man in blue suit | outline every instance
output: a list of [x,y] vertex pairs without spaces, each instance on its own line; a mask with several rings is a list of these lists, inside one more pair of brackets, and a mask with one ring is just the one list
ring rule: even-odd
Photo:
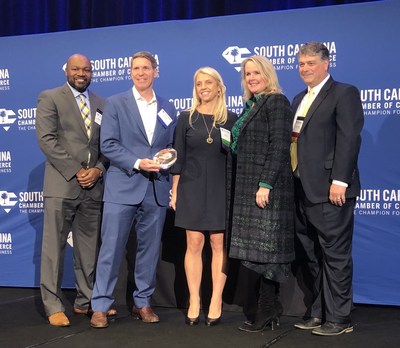
[[91,321],[91,327],[102,328],[109,326],[106,314],[114,300],[113,293],[118,278],[121,261],[132,226],[134,226],[137,236],[137,245],[134,275],[136,288],[133,294],[134,305],[131,315],[147,323],[159,322],[159,318],[153,311],[150,305],[151,297],[155,289],[157,264],[159,258],[161,239],[168,204],[171,182],[169,173],[163,170],[153,158],[157,152],[172,145],[176,119],[176,112],[172,104],[155,95],[153,88],[154,79],[158,76],[157,61],[149,52],[138,52],[131,59],[131,76],[134,86],[126,92],[110,97],[106,102],[101,131],[101,151],[111,162],[105,178],[104,207],[101,231],[102,243],[97,264],[95,284],[91,304],[94,312]]

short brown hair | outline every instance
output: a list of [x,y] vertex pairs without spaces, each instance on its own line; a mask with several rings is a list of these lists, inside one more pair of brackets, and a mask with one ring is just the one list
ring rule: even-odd
[[158,65],[158,64],[156,60],[150,52],[145,51],[141,51],[136,53],[132,56],[132,61],[137,58],[144,58],[150,61],[151,64],[153,69],[157,69]]

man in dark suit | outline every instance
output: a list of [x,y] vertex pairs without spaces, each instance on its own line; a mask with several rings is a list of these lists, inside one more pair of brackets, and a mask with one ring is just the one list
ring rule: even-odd
[[102,176],[108,161],[100,154],[99,137],[103,100],[87,89],[91,81],[92,71],[89,59],[81,54],[75,54],[68,59],[65,71],[68,83],[60,87],[42,92],[38,99],[36,123],[36,131],[39,145],[46,158],[46,163],[43,194],[45,198],[45,203],[40,285],[42,298],[47,316],[51,325],[60,326],[69,326],[70,322],[65,313],[65,307],[62,300],[61,286],[66,245],[68,234],[72,231],[74,250],[74,265],[77,293],[74,305],[74,313],[84,314],[88,312],[93,286],[96,257],[97,257],[103,186]]
[[110,161],[110,166],[105,180],[104,209],[101,234],[102,242],[97,266],[95,286],[91,303],[94,311],[91,321],[91,327],[102,328],[109,326],[106,314],[114,300],[113,293],[118,278],[121,261],[132,226],[134,225],[137,239],[137,245],[134,274],[134,279],[136,288],[133,294],[134,305],[131,315],[147,323],[159,322],[159,318],[152,310],[150,300],[155,289],[156,277],[156,269],[159,257],[161,238],[167,209],[169,202],[169,193],[171,186],[171,179],[169,173],[161,169],[160,165],[152,159],[157,152],[172,145],[176,119],[176,113],[172,104],[155,95],[153,88],[154,79],[158,76],[157,61],[149,52],[138,52],[131,59],[131,77],[134,84],[133,88],[123,93],[110,97],[106,102],[101,133],[101,150]]
[[297,239],[307,261],[307,265],[313,280],[313,302],[310,309],[310,316],[306,321],[295,324],[296,328],[310,330],[317,335],[332,336],[353,331],[350,316],[352,305],[352,240],[354,221],[354,207],[356,198],[360,190],[359,174],[357,164],[361,141],[360,135],[363,125],[363,111],[359,91],[354,86],[334,81],[328,72],[329,64],[329,51],[322,43],[311,42],[301,46],[299,53],[299,73],[308,88],[295,97],[292,105],[295,116],[292,137],[292,167],[294,171],[296,195],[296,216],[295,223]]

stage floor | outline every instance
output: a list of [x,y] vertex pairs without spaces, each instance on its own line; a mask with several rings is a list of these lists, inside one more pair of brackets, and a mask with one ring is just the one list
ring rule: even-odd
[[125,305],[115,305],[119,312],[107,329],[90,329],[88,316],[73,316],[70,302],[75,294],[72,290],[65,291],[68,304],[67,312],[70,318],[71,326],[66,328],[53,327],[48,324],[43,310],[39,289],[13,288],[0,288],[0,347],[8,348],[31,347],[84,348],[99,347],[110,347],[114,348],[127,347],[151,348],[155,347],[176,348],[223,348],[228,347],[259,348],[263,347],[308,348],[338,347],[343,348],[383,348],[400,347],[400,307],[357,305],[353,314],[354,332],[334,337],[321,337],[313,335],[310,332],[294,329],[293,325],[299,318],[285,316],[281,318],[281,325],[273,331],[269,330],[252,334],[241,332],[237,328],[245,318],[241,312],[225,311],[220,325],[213,327],[205,327],[203,318],[198,326],[190,327],[184,324],[184,309],[154,307],[162,322],[156,324],[146,324],[131,318]]

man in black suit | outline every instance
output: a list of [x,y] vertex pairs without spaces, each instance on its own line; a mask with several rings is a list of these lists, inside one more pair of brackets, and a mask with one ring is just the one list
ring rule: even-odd
[[295,324],[296,328],[310,330],[317,335],[330,336],[353,332],[350,316],[352,305],[352,240],[354,221],[354,207],[356,198],[360,191],[360,183],[357,163],[361,142],[360,134],[363,126],[363,111],[359,92],[355,86],[334,81],[328,72],[329,64],[329,51],[322,43],[310,42],[301,47],[299,53],[299,73],[308,88],[294,98],[292,105],[294,116],[292,139],[292,167],[294,171],[296,194],[295,198],[296,206],[295,229],[300,251],[304,253],[313,282],[312,288],[313,302],[310,310],[310,316],[307,320]]

